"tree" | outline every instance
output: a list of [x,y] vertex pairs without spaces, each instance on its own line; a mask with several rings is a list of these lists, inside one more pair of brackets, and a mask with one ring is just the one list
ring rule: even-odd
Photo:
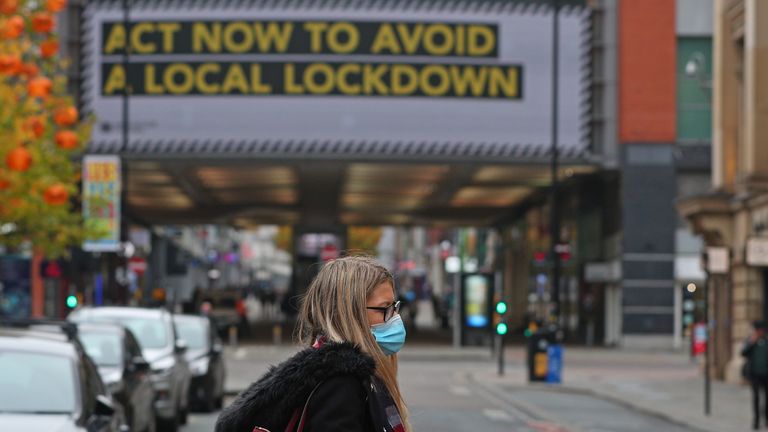
[[80,173],[78,157],[90,133],[90,121],[82,121],[67,91],[66,65],[59,55],[59,42],[55,34],[55,15],[66,8],[66,0],[0,0],[0,244],[14,249],[27,241],[38,251],[49,257],[56,257],[66,253],[68,247],[80,243],[85,235],[77,198]]

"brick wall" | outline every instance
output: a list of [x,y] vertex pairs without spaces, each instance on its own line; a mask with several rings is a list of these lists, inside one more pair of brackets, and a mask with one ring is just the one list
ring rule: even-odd
[[640,143],[659,142],[673,143],[676,139],[676,59],[675,0],[622,0],[619,5],[619,141]]

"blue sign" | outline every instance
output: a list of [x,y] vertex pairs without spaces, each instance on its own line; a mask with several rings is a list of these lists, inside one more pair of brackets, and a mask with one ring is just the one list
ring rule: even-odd
[[0,259],[0,317],[21,318],[26,318],[30,316],[31,310],[31,299],[30,260],[13,257],[4,257]]
[[562,384],[562,345],[558,344],[552,344],[547,348],[548,368],[546,379],[546,383],[557,384]]

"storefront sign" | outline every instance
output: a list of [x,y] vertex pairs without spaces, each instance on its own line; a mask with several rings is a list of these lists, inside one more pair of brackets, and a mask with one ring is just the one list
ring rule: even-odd
[[746,259],[748,266],[768,267],[768,238],[761,237],[749,238],[746,247]]
[[[324,142],[374,141],[411,143],[482,142],[499,146],[514,145],[546,148],[551,141],[552,55],[552,10],[545,4],[533,5],[522,2],[465,2],[462,7],[422,0],[407,2],[367,2],[345,7],[334,1],[253,2],[246,8],[235,0],[183,1],[156,0],[132,2],[130,25],[125,25],[120,1],[91,1],[85,3],[83,48],[84,103],[86,110],[95,113],[99,123],[92,134],[95,147],[121,139],[122,95],[130,86],[130,151],[153,142],[172,140],[198,148],[224,140],[249,142],[253,139]],[[560,144],[565,148],[585,149],[588,144],[589,112],[589,7],[566,5],[560,12]],[[130,63],[125,67],[122,54],[131,47]]]
[[115,252],[120,250],[121,196],[121,168],[119,156],[84,156],[83,165],[83,214],[86,226],[93,236],[84,242],[83,249],[92,252]]

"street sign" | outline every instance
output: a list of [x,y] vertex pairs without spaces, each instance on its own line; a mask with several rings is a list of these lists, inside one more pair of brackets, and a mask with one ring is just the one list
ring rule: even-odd
[[129,259],[128,264],[128,269],[133,272],[140,276],[146,272],[147,268],[147,262],[144,258],[135,256]]
[[726,274],[729,270],[729,250],[725,247],[707,247],[707,269],[710,274]]
[[746,260],[748,265],[760,267],[768,267],[768,238],[764,237],[755,237],[747,239],[746,252]]

